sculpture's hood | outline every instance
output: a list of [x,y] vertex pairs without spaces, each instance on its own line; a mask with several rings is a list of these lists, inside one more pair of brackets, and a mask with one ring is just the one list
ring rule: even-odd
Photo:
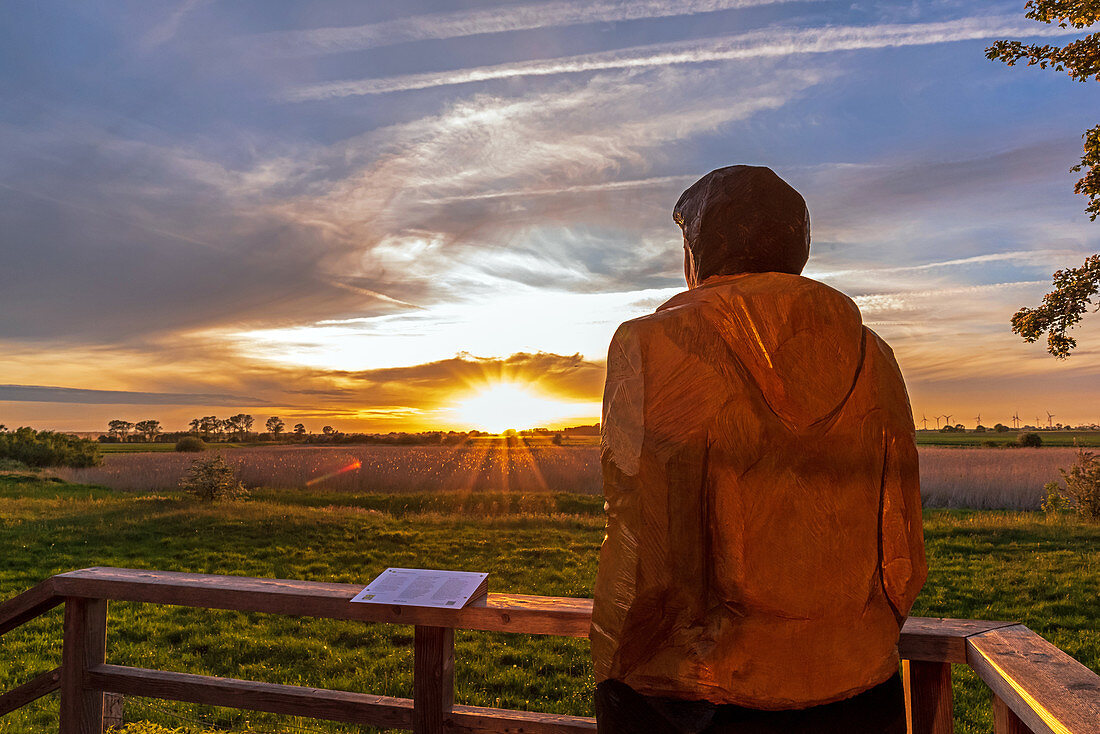
[[736,165],[712,171],[685,191],[674,208],[673,219],[682,228],[689,257],[686,271],[689,287],[716,275],[731,275],[743,273],[780,272],[798,275],[808,259],[810,239],[809,215],[803,196],[767,167]]
[[811,279],[780,273],[753,273],[736,276],[715,276],[696,288],[674,296],[658,310],[698,306],[704,319],[717,329],[728,352],[708,356],[713,363],[734,365],[726,369],[743,369],[750,374],[770,409],[790,426],[799,428],[826,421],[842,408],[857,379],[864,359],[865,332],[857,305],[844,294]]

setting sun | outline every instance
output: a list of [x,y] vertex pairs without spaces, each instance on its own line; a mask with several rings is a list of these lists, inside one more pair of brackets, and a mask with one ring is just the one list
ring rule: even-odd
[[498,433],[508,429],[526,429],[569,418],[585,413],[586,406],[542,396],[526,385],[513,382],[500,382],[488,386],[455,404],[455,410],[460,421],[476,429]]

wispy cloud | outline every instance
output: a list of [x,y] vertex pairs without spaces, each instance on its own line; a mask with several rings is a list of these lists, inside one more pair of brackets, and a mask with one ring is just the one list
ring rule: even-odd
[[266,400],[242,395],[219,393],[172,393],[87,389],[66,387],[0,384],[0,401],[119,405],[226,405],[259,406],[271,405]]
[[544,188],[532,188],[448,196],[422,200],[422,203],[440,204],[444,203],[515,198],[527,198],[543,196],[559,196],[565,194],[581,194],[618,191],[632,189],[656,187],[664,187],[669,185],[691,183],[700,177],[696,174],[688,174],[615,181]]
[[331,27],[269,33],[258,36],[253,39],[271,52],[290,55],[324,54],[367,49],[415,41],[448,39],[468,36],[597,23],[673,17],[794,2],[810,3],[818,0],[638,0],[611,2],[599,0],[585,3],[557,2],[509,5],[453,12],[418,15],[351,27]]
[[639,46],[613,51],[454,70],[312,84],[293,88],[283,95],[287,101],[303,101],[424,89],[510,78],[567,74],[615,69],[630,69],[784,56],[936,44],[1012,36],[1061,36],[1077,34],[1076,30],[1056,27],[1027,25],[1012,15],[980,18],[967,18],[942,22],[817,28],[793,30],[771,28],[703,41],[689,41]]
[[1076,251],[1066,250],[1037,249],[1033,250],[992,253],[963,258],[949,259],[908,266],[863,268],[842,270],[806,272],[814,278],[825,279],[856,275],[874,275],[916,273],[927,271],[984,265],[995,263],[1007,263],[1032,266],[1043,265],[1077,255]]
[[163,21],[159,23],[142,36],[140,44],[142,50],[149,51],[158,47],[172,39],[177,32],[184,17],[196,9],[210,2],[210,0],[183,0]]

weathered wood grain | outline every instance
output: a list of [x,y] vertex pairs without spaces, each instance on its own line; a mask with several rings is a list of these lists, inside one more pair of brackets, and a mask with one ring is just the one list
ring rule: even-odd
[[51,578],[20,594],[0,604],[0,636],[51,609],[62,602],[62,598],[57,595]]
[[1034,734],[1008,706],[1001,698],[994,694],[992,698],[992,706],[995,734]]
[[453,706],[454,652],[453,629],[448,628],[416,626],[414,632],[414,734],[443,734],[445,716]]
[[972,635],[1015,624],[1010,622],[941,618],[909,617],[904,624],[898,644],[900,656],[904,659],[933,662],[967,663],[965,639]]
[[107,568],[91,568],[59,575],[53,578],[58,592],[66,595],[176,605],[351,620],[577,637],[587,637],[592,605],[592,600],[495,593],[463,609],[436,609],[421,607],[348,603],[363,587],[359,585]]
[[1096,734],[1100,729],[1100,676],[1024,626],[1014,625],[972,636],[967,639],[968,661],[980,677],[1034,734]]
[[103,734],[103,692],[87,687],[85,677],[87,669],[104,663],[106,652],[107,601],[103,599],[66,598],[60,689],[60,734]]
[[953,721],[953,700],[950,663],[903,660],[903,681],[905,689],[906,715],[910,734],[952,734],[954,730]]
[[507,710],[458,705],[454,707],[444,721],[445,729],[448,733],[479,734],[499,734],[503,732],[529,734],[590,734],[596,731],[595,718],[512,710]]
[[0,696],[0,716],[3,716],[28,704],[58,689],[60,685],[61,675],[61,668],[59,667],[51,671],[46,672]]
[[390,728],[412,729],[413,701],[409,699],[260,682],[112,665],[100,665],[89,670],[87,676],[88,684],[101,690],[124,694],[227,707]]
[[122,694],[112,693],[104,693],[104,727],[106,732],[123,727],[125,722],[125,699]]

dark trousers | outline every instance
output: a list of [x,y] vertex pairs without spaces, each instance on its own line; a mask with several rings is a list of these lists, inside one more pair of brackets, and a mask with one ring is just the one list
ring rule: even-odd
[[767,711],[726,704],[718,705],[703,701],[686,701],[646,696],[618,681],[608,680],[597,685],[595,703],[598,734],[905,734],[906,726],[903,692],[900,676],[896,675],[885,682],[850,699],[799,710]]

